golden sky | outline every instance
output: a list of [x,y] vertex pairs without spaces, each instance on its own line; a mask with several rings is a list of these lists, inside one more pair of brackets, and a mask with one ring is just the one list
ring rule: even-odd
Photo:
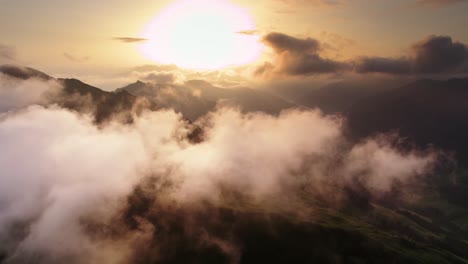
[[[164,0],[147,0],[127,1],[123,0],[103,1],[86,0],[76,1],[45,0],[41,1],[23,0],[1,0],[0,18],[1,46],[11,56],[4,56],[1,63],[16,63],[37,68],[57,76],[76,76],[97,84],[108,85],[100,82],[100,79],[113,76],[126,69],[143,65],[159,63],[144,55],[138,47],[139,43],[130,41],[134,38],[141,38],[145,27],[166,8],[178,1]],[[403,56],[413,44],[431,35],[449,36],[455,41],[468,42],[468,33],[465,26],[468,22],[468,2],[461,0],[456,1],[438,0],[378,0],[374,1],[352,0],[232,0],[231,3],[243,8],[251,15],[255,28],[245,30],[255,30],[260,37],[272,32],[278,32],[301,39],[313,38],[321,42],[321,55],[327,58],[344,61],[360,56],[397,57]]]

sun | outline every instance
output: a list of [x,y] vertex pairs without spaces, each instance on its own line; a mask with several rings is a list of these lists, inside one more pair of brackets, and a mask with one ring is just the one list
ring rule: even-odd
[[174,64],[180,67],[194,69],[219,69],[231,66],[237,66],[247,64],[257,60],[261,53],[263,46],[260,42],[258,36],[254,34],[248,34],[244,32],[255,30],[255,24],[252,18],[246,10],[226,0],[179,0],[167,7],[152,20],[145,28],[142,37],[149,40],[140,45],[140,49],[147,58],[162,64]]

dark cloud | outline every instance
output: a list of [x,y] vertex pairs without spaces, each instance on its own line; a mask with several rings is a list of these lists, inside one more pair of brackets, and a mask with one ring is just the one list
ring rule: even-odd
[[[358,73],[378,73],[402,75],[433,74],[455,74],[468,72],[468,47],[463,43],[452,40],[450,36],[438,36],[432,35],[411,45],[407,55],[399,57],[358,57],[350,62],[338,61],[334,59],[324,57],[325,50],[331,48],[336,51],[340,49],[331,47],[326,43],[322,43],[316,39],[308,38],[303,39],[294,37],[281,33],[274,32],[264,36],[263,41],[266,45],[272,48],[275,54],[275,63],[267,62],[256,69],[255,74],[257,75],[267,76],[272,74],[301,75],[308,75],[330,73],[334,73],[346,71],[354,71]],[[350,45],[351,42],[346,42]]]
[[323,73],[334,73],[342,70],[347,67],[345,64],[328,59],[321,58],[319,54],[308,54],[301,56],[285,56],[282,61],[282,65],[284,70],[288,73],[292,75],[305,75]]
[[281,52],[288,51],[296,53],[308,53],[306,52],[316,53],[320,48],[320,43],[316,40],[311,38],[303,39],[296,38],[282,33],[272,32],[274,33],[270,33],[263,38],[263,40],[268,46],[272,47],[275,51],[279,53]]
[[431,36],[426,39],[416,43],[412,46],[414,70],[418,73],[438,73],[450,71],[455,71],[465,63],[468,62],[468,49],[466,45],[462,43],[452,41],[452,38],[447,36]]
[[0,74],[4,74],[4,75],[18,79],[26,80],[29,79],[33,79],[35,78],[45,80],[49,80],[53,79],[53,78],[44,73],[34,69],[17,65],[9,64],[5,64],[7,65],[1,65],[0,68]]
[[[468,46],[463,43],[452,40],[450,36],[438,36],[432,35],[411,45],[407,54],[400,57],[383,57],[379,56],[371,57],[359,57],[347,62],[334,59],[324,56],[328,50],[339,51],[340,48],[333,47],[316,39],[310,38],[303,39],[294,37],[281,33],[273,32],[263,37],[263,42],[268,46],[272,48],[274,52],[274,63],[267,62],[257,68],[254,73],[258,76],[270,77],[272,74],[289,75],[307,75],[331,73],[348,72],[352,71],[363,74],[370,73],[378,73],[400,75],[443,74],[453,74],[468,73]],[[341,46],[341,50],[347,45],[352,45],[352,41],[348,41]]]
[[144,38],[122,37],[114,37],[116,38],[112,38],[115,40],[126,43],[134,43],[145,42],[148,40]]
[[276,60],[275,64],[266,64],[258,69],[257,68],[256,74],[275,73],[293,75],[309,75],[325,73],[334,73],[345,69],[348,66],[344,63],[325,58],[322,57],[319,53],[321,50],[321,46],[318,40],[310,38],[302,39],[279,33],[274,32],[264,36],[263,40],[265,44],[273,49],[276,56]]
[[379,73],[400,74],[407,74],[411,72],[411,66],[410,61],[406,58],[394,58],[372,57],[360,57],[356,62],[355,66],[355,70],[359,73],[375,73],[375,72]]
[[417,3],[417,4],[425,6],[436,7],[443,7],[454,4],[459,3],[467,2],[467,0],[418,0]]
[[399,74],[428,74],[451,73],[459,73],[468,71],[465,66],[468,62],[468,49],[466,45],[459,42],[453,41],[451,37],[445,36],[431,36],[414,44],[411,47],[409,56],[398,58],[366,57],[356,60],[355,65],[355,70],[360,73],[376,73]]
[[16,51],[14,47],[6,45],[0,43],[0,59],[13,60],[15,60],[16,56]]

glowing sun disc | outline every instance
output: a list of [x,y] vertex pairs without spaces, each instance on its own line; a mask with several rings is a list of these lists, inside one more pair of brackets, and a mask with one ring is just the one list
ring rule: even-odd
[[255,61],[259,57],[263,47],[259,41],[258,36],[243,34],[239,32],[255,29],[255,25],[249,13],[244,9],[226,0],[179,0],[162,11],[145,29],[141,37],[149,40],[140,45],[140,49],[147,58],[163,64],[175,64],[181,67],[197,69],[217,69],[226,67],[246,64]]

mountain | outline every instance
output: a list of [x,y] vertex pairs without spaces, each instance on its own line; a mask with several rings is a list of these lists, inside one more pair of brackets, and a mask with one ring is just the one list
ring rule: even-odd
[[51,81],[55,81],[59,83],[63,86],[63,90],[48,99],[48,104],[57,104],[63,107],[84,113],[93,115],[97,123],[101,123],[112,117],[119,117],[122,122],[130,122],[132,118],[132,111],[137,101],[137,97],[132,95],[125,91],[114,93],[104,91],[98,88],[84,83],[76,79],[56,79],[44,73],[34,69],[26,67],[11,65],[4,65],[0,67],[0,73],[17,79],[24,80],[35,78]]
[[338,81],[324,85],[317,84],[310,86],[302,86],[291,84],[290,86],[278,85],[269,88],[272,92],[281,97],[300,105],[310,108],[318,108],[327,114],[340,114],[347,119],[347,129],[351,138],[357,140],[382,133],[396,132],[410,142],[422,148],[432,145],[447,151],[453,151],[457,153],[456,159],[468,162],[468,109],[468,78],[458,78],[446,80],[438,80],[424,79],[413,81],[404,78],[400,80],[387,79]]
[[246,112],[254,112],[259,111],[274,114],[278,114],[281,110],[295,106],[294,105],[268,92],[243,87],[229,88],[222,88],[214,86],[206,81],[196,80],[190,80],[181,85],[175,84],[165,84],[137,82],[116,90],[116,92],[126,91],[133,95],[147,98],[151,103],[159,108],[170,108],[182,113],[187,119],[194,120],[215,109],[218,104],[227,105],[237,107]]
[[368,80],[358,80],[336,81],[324,84],[320,82],[311,83],[306,85],[293,83],[282,84],[278,84],[267,87],[265,89],[286,100],[311,109],[318,108],[326,114],[344,114],[353,105],[357,102],[365,98],[373,96],[384,92],[393,89],[406,82],[405,80],[391,80],[372,79]]
[[[158,204],[154,189],[145,194],[136,192],[125,218],[128,225],[138,228],[138,219],[146,219],[160,231],[150,244],[158,245],[147,255],[138,255],[142,260],[151,259],[152,252],[162,249],[165,253],[163,263],[230,263],[229,254],[202,239],[198,240],[188,231],[199,226],[202,233],[221,237],[220,241],[231,240],[242,247],[242,255],[237,263],[464,263],[468,263],[468,224],[468,190],[464,184],[468,182],[468,174],[457,171],[455,175],[449,175],[444,171],[423,183],[428,186],[417,202],[410,204],[395,200],[393,193],[389,193],[387,198],[379,200],[369,200],[363,192],[349,190],[349,203],[337,208],[308,196],[307,201],[314,209],[311,216],[301,215],[301,220],[293,219],[270,212],[260,212],[231,208],[210,207],[200,212],[193,210],[172,212],[163,206],[154,210],[148,209],[148,205]],[[120,89],[139,96],[143,96],[158,105],[172,106],[193,118],[213,108],[217,102],[234,101],[242,106],[245,111],[262,109],[274,112],[279,109],[282,101],[292,100],[308,107],[318,107],[329,113],[340,113],[350,118],[348,124],[356,140],[381,132],[399,129],[409,136],[411,131],[416,141],[423,144],[451,142],[454,131],[445,132],[442,128],[420,121],[428,119],[435,123],[444,121],[446,126],[462,126],[468,119],[464,115],[466,108],[465,80],[434,81],[424,80],[394,88],[400,83],[390,83],[377,89],[372,85],[348,84],[344,82],[327,85],[312,91],[303,90],[301,95],[277,101],[278,95],[272,97],[268,92],[242,88],[228,89],[219,88],[203,81],[190,81],[182,85],[153,84],[139,81]],[[162,242],[158,237],[171,237]],[[444,145],[453,149],[458,145]],[[462,143],[460,136],[454,139]]]
[[[281,264],[286,263],[412,263],[424,264],[457,263],[463,264],[468,262],[467,224],[468,210],[451,205],[442,200],[423,200],[411,205],[402,202],[386,203],[382,201],[371,201],[360,198],[361,192],[354,193],[347,203],[336,207],[316,198],[313,194],[303,194],[309,210],[288,214],[283,214],[252,205],[243,207],[243,196],[232,192],[226,198],[228,202],[223,207],[207,202],[200,210],[169,205],[159,199],[157,187],[147,186],[136,189],[128,199],[128,207],[120,220],[125,224],[133,230],[139,230],[146,221],[152,224],[156,230],[136,259],[135,263],[234,263],[263,263]],[[154,252],[164,252],[158,262],[154,260]],[[398,201],[393,195],[389,194],[390,200]],[[218,240],[223,246],[219,247]]]
[[[155,263],[157,259],[162,263],[423,263],[468,263],[468,170],[437,174],[428,182],[424,181],[424,190],[417,200],[408,203],[398,199],[398,187],[381,197],[372,198],[359,188],[346,190],[339,194],[346,197],[343,203],[337,204],[321,199],[319,195],[302,188],[297,189],[298,198],[309,210],[291,209],[294,213],[283,214],[258,207],[240,194],[226,189],[225,205],[207,203],[199,207],[180,207],[167,202],[160,192],[165,190],[151,178],[148,185],[137,186],[122,206],[125,210],[112,221],[110,228],[91,224],[82,226],[94,234],[128,235],[122,229],[145,231],[149,222],[154,228],[148,234],[147,243],[139,249],[133,263]],[[393,89],[372,90],[370,86],[349,85],[343,82],[331,84],[312,91],[300,88],[294,99],[310,107],[320,107],[329,112],[340,112],[348,117],[348,130],[354,139],[359,140],[369,135],[396,130],[422,147],[432,144],[464,154],[467,150],[468,114],[468,79],[453,79],[445,81],[421,80]],[[215,108],[217,103],[237,105],[245,111],[261,111],[274,113],[295,105],[287,102],[295,92],[290,92],[286,101],[266,91],[243,88],[223,89],[197,79],[180,85],[137,82],[110,93],[75,79],[55,79],[34,69],[14,66],[0,66],[1,73],[23,80],[37,78],[59,82],[63,87],[61,93],[50,100],[50,104],[56,104],[85,113],[93,114],[98,124],[117,116],[124,122],[131,122],[134,111],[140,100],[149,101],[149,108],[173,108],[194,119]],[[0,263],[7,259],[6,252],[0,252]]]
[[[95,121],[99,123],[103,122],[112,117],[119,116],[123,122],[131,122],[132,118],[132,110],[137,101],[137,97],[132,95],[125,91],[123,91],[116,93],[107,92],[82,82],[76,79],[57,79],[63,85],[64,89],[62,94],[59,98],[58,103],[64,107],[82,112],[87,112],[92,111],[95,117]],[[85,98],[86,100],[81,100],[78,98]]]
[[444,81],[424,79],[409,84],[380,94],[362,99],[353,105],[346,114],[350,133],[354,138],[362,138],[376,134],[396,131],[402,136],[422,147],[429,145],[434,145],[445,150],[456,151],[460,159],[468,162],[468,78],[463,79],[452,79]]

